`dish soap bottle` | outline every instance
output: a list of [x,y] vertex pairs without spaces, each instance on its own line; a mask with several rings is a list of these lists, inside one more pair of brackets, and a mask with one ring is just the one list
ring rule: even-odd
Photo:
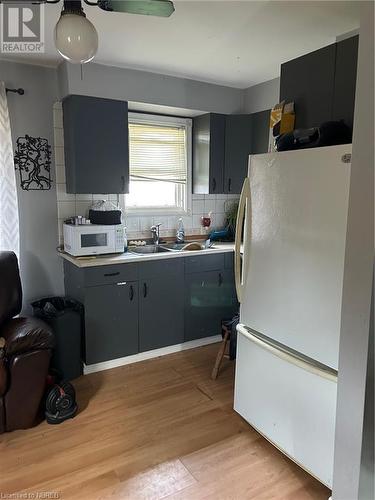
[[185,236],[185,232],[182,218],[179,218],[178,223],[178,227],[176,235],[176,242],[179,243],[184,243]]

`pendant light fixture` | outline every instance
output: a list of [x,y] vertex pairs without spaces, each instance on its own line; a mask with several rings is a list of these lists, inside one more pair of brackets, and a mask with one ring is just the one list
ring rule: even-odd
[[82,8],[80,0],[64,0],[64,6],[59,20],[55,27],[54,35],[56,48],[61,55],[71,63],[82,64],[91,61],[94,57],[98,48],[98,35],[94,26],[87,18]]

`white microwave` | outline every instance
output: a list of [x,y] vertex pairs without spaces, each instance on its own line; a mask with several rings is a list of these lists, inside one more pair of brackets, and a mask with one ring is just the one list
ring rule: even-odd
[[64,251],[74,256],[83,256],[101,254],[120,253],[124,253],[125,231],[124,226],[120,224],[116,225],[99,225],[89,224],[77,225],[63,224]]

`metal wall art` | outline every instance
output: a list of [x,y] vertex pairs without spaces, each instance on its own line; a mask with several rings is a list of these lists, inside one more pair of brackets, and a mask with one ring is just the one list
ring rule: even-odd
[[52,184],[51,173],[51,147],[48,143],[48,140],[39,137],[35,138],[25,134],[25,137],[18,137],[16,144],[16,150],[14,156],[15,169],[20,171],[20,185],[23,190],[49,190]]

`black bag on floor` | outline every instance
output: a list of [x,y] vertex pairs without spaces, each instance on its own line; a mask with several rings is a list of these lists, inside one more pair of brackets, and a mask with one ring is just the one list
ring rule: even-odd
[[342,121],[330,121],[328,122],[324,122],[320,127],[316,127],[305,129],[297,129],[292,132],[282,134],[276,138],[276,147],[277,151],[283,151],[326,146],[351,143],[352,133],[350,128]]

